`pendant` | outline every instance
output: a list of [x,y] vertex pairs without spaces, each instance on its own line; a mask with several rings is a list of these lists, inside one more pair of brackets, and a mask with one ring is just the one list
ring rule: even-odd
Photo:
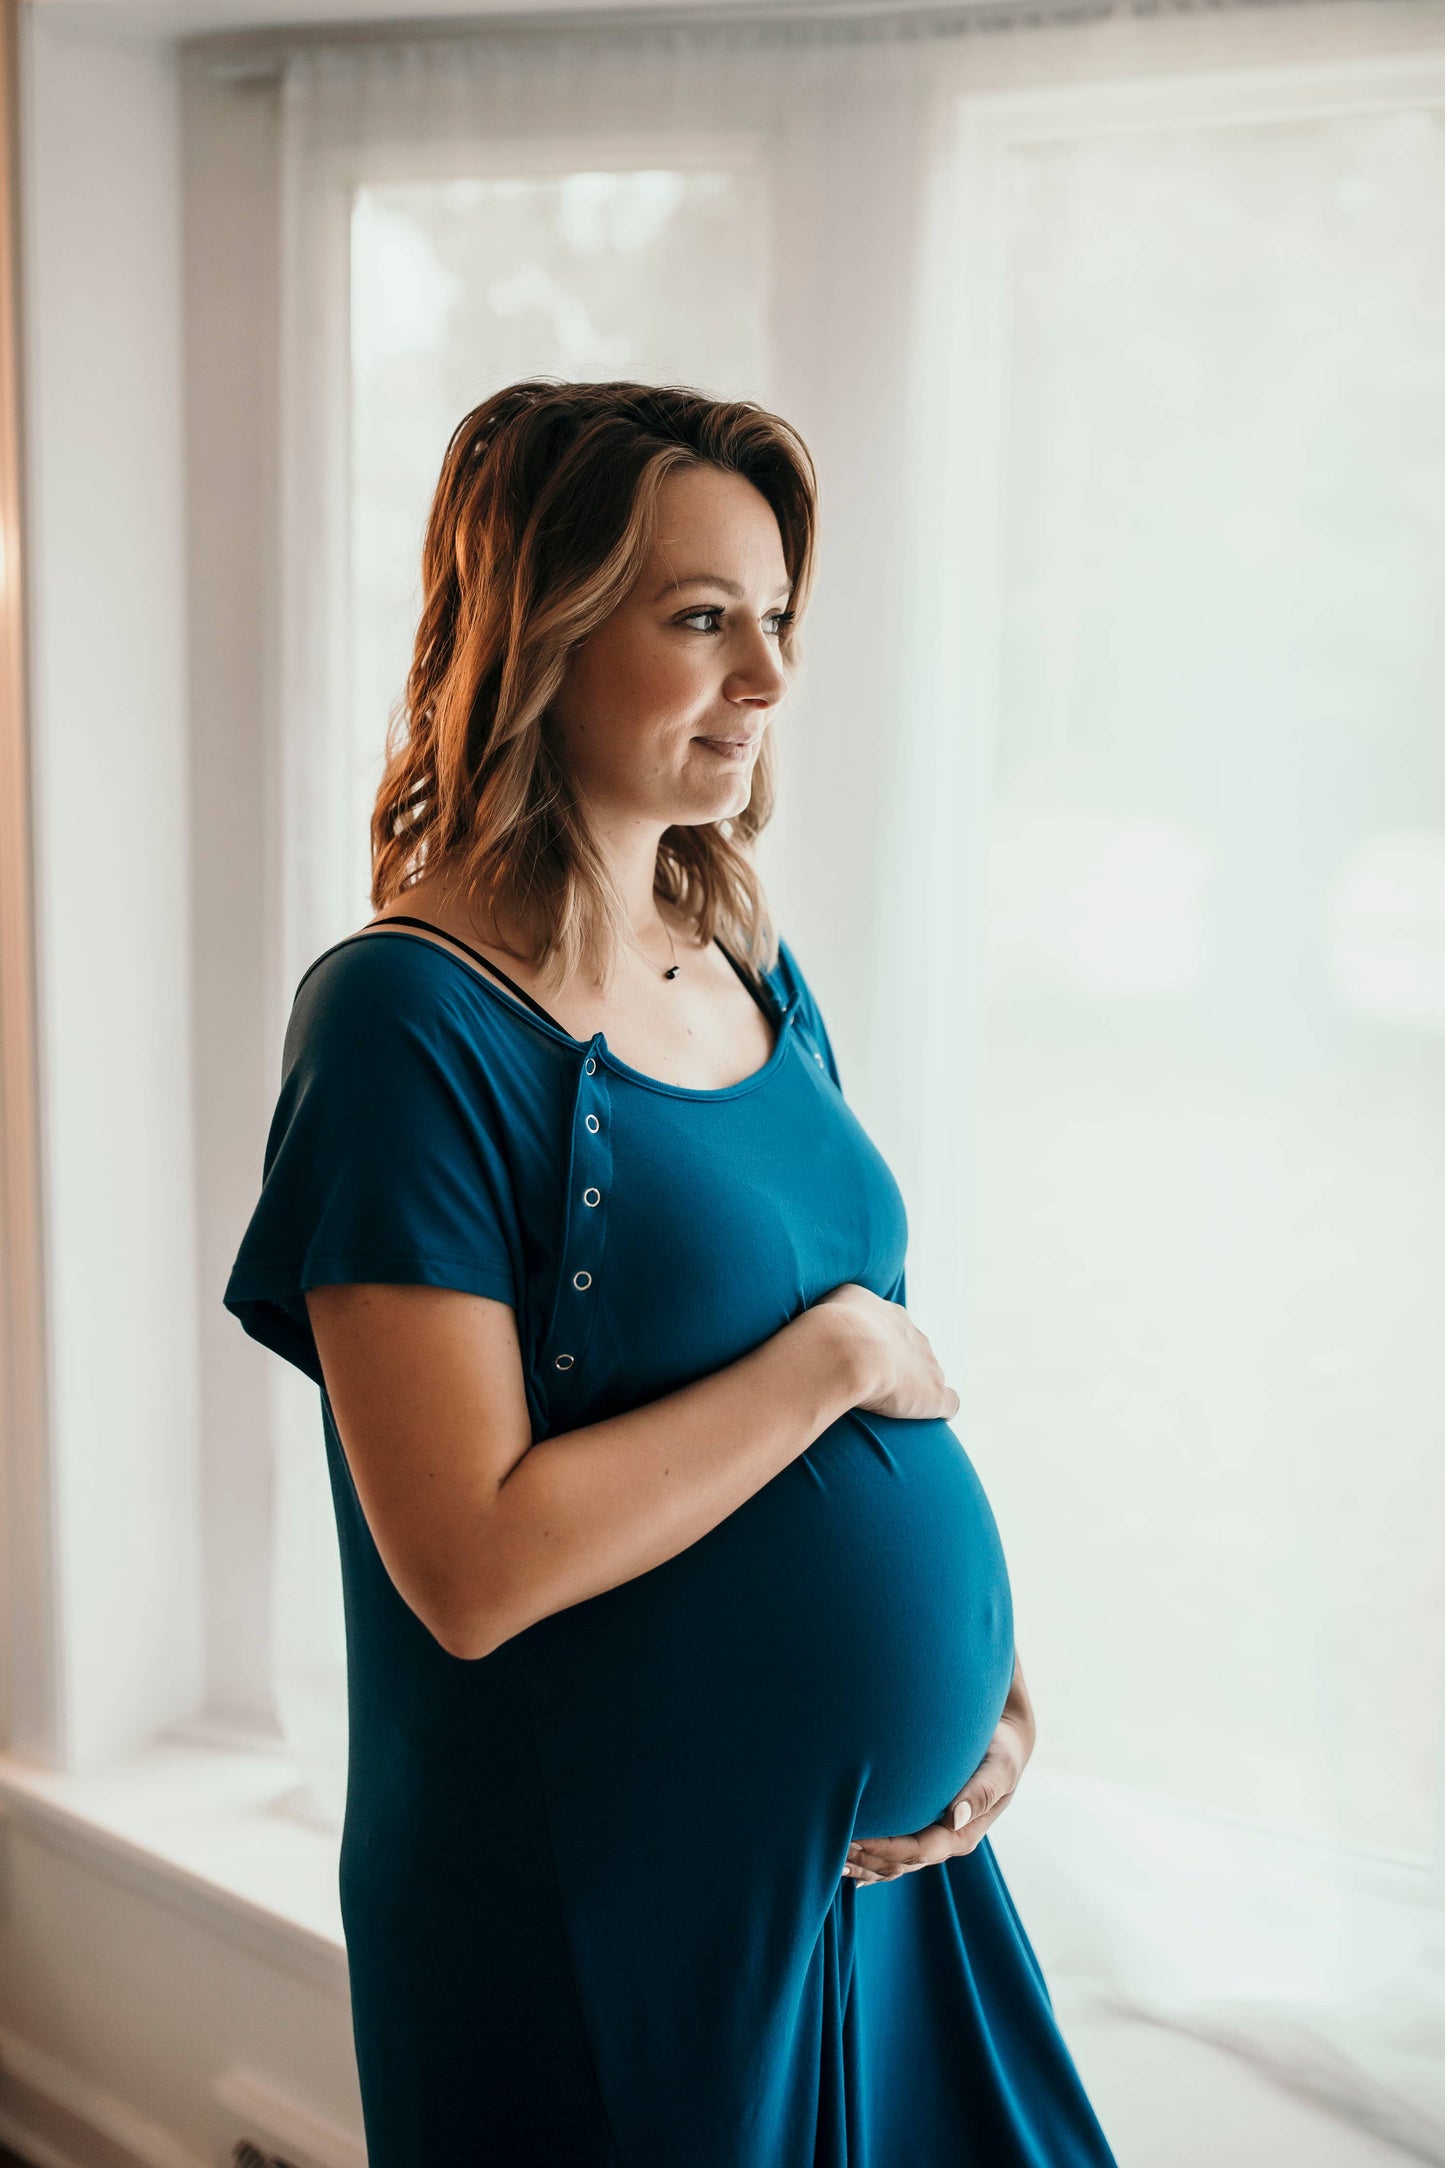
[[677,974],[679,966],[675,964],[664,971],[663,976],[669,979],[674,978]]

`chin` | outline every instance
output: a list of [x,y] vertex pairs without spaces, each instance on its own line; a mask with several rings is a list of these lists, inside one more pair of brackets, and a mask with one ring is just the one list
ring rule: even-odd
[[750,791],[732,794],[711,806],[707,811],[696,816],[699,821],[714,822],[735,817],[746,809],[750,796]]
[[710,791],[694,789],[678,802],[669,817],[671,825],[699,825],[733,817],[745,809],[751,797],[752,778],[750,773],[745,777],[728,779]]

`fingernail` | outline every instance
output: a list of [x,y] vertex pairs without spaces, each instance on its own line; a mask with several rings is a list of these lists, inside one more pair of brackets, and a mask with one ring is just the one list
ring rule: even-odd
[[972,1808],[970,1802],[962,1801],[955,1808],[953,1818],[953,1826],[956,1832],[966,1825],[972,1814]]

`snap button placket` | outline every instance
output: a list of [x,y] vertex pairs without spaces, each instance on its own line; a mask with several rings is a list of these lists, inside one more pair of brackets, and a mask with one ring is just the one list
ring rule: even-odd
[[578,1068],[570,1138],[569,1207],[566,1217],[564,1251],[559,1263],[559,1287],[550,1328],[548,1354],[551,1370],[579,1378],[585,1373],[587,1349],[598,1300],[606,1229],[606,1201],[610,1195],[612,1174],[607,1070],[598,1057],[599,1033]]

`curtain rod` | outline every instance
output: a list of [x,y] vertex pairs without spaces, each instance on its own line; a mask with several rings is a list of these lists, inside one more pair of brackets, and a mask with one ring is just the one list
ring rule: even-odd
[[714,5],[630,5],[592,8],[562,7],[510,12],[308,23],[252,31],[200,33],[177,40],[178,50],[189,59],[210,60],[209,74],[223,80],[265,79],[279,74],[292,53],[329,46],[482,40],[490,36],[544,36],[566,31],[817,25],[882,30],[901,28],[945,36],[1028,28],[1046,28],[1125,18],[1234,13],[1311,4],[1311,0],[954,0],[950,3],[879,5],[877,0],[719,0]]

